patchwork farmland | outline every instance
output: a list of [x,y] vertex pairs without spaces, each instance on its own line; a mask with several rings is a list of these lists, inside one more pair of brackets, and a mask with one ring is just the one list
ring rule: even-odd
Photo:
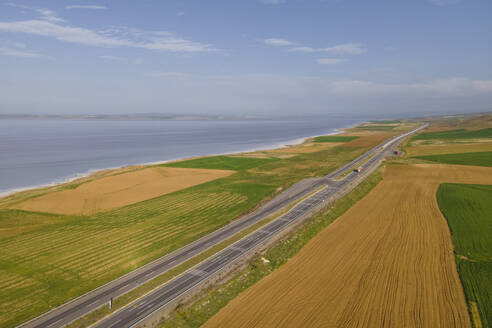
[[[97,212],[87,215],[59,214],[21,210],[17,209],[24,202],[32,204],[36,199],[65,191],[75,191],[79,188],[90,187],[99,180],[116,174],[124,177],[143,168],[106,173],[64,185],[22,193],[0,200],[0,287],[2,291],[0,298],[0,326],[13,326],[31,318],[176,249],[226,224],[254,207],[260,202],[303,178],[326,174],[361,154],[388,134],[370,133],[350,142],[337,143],[329,147],[320,147],[317,151],[293,153],[290,158],[218,156],[154,166],[159,170],[199,170],[220,170],[224,177],[180,190],[160,195],[120,207]],[[367,138],[363,145],[351,145],[355,141],[362,141]]]
[[491,281],[492,273],[492,215],[492,205],[490,201],[492,197],[492,186],[455,184],[446,183],[440,186],[437,195],[439,206],[449,225],[455,247],[455,257],[459,274],[463,285],[474,327],[492,327],[492,285]]
[[227,327],[233,320],[236,327],[298,327],[303,325],[314,326],[371,326],[470,327],[470,321],[460,281],[455,266],[451,238],[446,222],[439,209],[435,196],[439,184],[446,182],[492,184],[492,172],[490,168],[424,164],[420,165],[390,165],[385,172],[383,181],[366,196],[311,241],[287,263],[233,300],[206,323],[205,327]]
[[231,175],[235,171],[153,167],[122,174],[118,174],[91,181],[72,188],[50,193],[15,204],[12,208],[37,212],[46,212],[73,215],[87,215],[139,202],[213,180]]

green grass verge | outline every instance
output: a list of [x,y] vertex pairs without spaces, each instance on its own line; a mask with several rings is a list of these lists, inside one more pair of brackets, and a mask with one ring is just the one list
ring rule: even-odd
[[372,174],[354,190],[339,200],[331,207],[320,214],[309,220],[298,230],[286,239],[275,243],[263,256],[271,262],[265,264],[260,257],[254,258],[247,267],[234,275],[234,277],[222,286],[209,291],[206,296],[197,300],[190,306],[179,306],[170,318],[161,323],[160,328],[193,327],[199,327],[203,324],[236,296],[284,264],[292,257],[306,244],[321,231],[368,193],[382,178],[380,171]]
[[471,139],[488,138],[492,138],[492,128],[485,128],[487,129],[475,130],[469,130],[461,129],[446,131],[432,132],[422,133],[417,135],[412,138],[412,140],[429,140],[440,139],[444,140],[463,139]]
[[439,163],[450,164],[470,165],[479,166],[483,166],[492,167],[492,151],[488,152],[478,152],[468,153],[446,154],[437,155],[417,156],[412,158],[416,158]]
[[319,136],[314,138],[314,142],[332,142],[336,143],[341,142],[348,142],[356,139],[360,137],[356,136]]
[[471,185],[442,183],[437,192],[437,198],[439,206],[448,223],[455,248],[455,259],[470,311],[469,311],[475,327],[479,326],[479,320],[483,327],[492,327],[492,204],[492,185]]
[[276,160],[278,159],[272,158],[255,158],[243,157],[221,156],[215,156],[211,157],[207,157],[194,159],[159,165],[160,166],[188,168],[220,169],[233,170],[237,171],[250,169]]

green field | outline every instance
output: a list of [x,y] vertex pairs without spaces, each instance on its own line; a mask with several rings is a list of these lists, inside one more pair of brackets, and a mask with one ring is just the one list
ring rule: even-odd
[[[176,249],[224,225],[251,209],[264,199],[304,178],[327,174],[361,154],[369,148],[335,146],[329,149],[282,159],[247,158],[223,156],[215,156],[210,159],[199,159],[169,164],[175,166],[227,169],[235,168],[237,172],[231,176],[120,208],[90,216],[66,216],[6,209],[10,201],[3,199],[0,211],[0,313],[0,327],[11,327],[29,319]],[[23,195],[13,197],[14,202],[22,201]],[[40,190],[31,193],[38,196],[47,191]],[[71,188],[69,184],[62,188]]]
[[[0,298],[0,326],[11,326],[49,308],[96,287],[178,248],[222,226],[249,209],[275,191],[275,186],[270,185],[245,183],[224,179],[219,183],[215,181],[111,211],[88,217],[69,217],[51,216],[56,222],[11,237],[1,238],[0,243],[0,288],[2,292]],[[2,210],[0,220],[2,227],[16,217],[16,225],[23,225],[23,213],[26,221],[34,220],[38,216],[47,221],[49,215],[9,210]]]
[[397,126],[389,125],[369,125],[365,126],[361,126],[357,127],[357,129],[364,130],[379,130],[388,131],[392,130]]
[[314,142],[332,142],[336,143],[343,142],[348,142],[356,139],[360,137],[356,136],[319,136],[314,138]]
[[371,121],[371,123],[382,124],[397,124],[402,122],[398,120],[382,120],[380,121]]
[[412,140],[430,140],[439,139],[443,140],[464,139],[475,139],[488,138],[492,138],[492,128],[485,128],[487,129],[475,130],[470,130],[460,129],[447,131],[431,132],[423,133],[419,134],[412,138]]
[[478,313],[483,327],[492,327],[492,205],[492,185],[470,185],[445,183],[440,186],[437,193],[438,204],[449,225],[455,249],[455,257],[459,274],[462,282],[472,318],[474,322],[474,326],[477,327]]
[[412,157],[425,160],[440,163],[449,164],[470,165],[481,166],[485,166],[492,167],[492,151],[488,152],[461,153],[453,154],[449,154],[433,155]]
[[220,169],[235,170],[245,170],[250,169],[276,160],[278,159],[260,158],[241,157],[223,156],[214,156],[212,157],[206,157],[183,161],[160,165],[161,166],[188,168]]

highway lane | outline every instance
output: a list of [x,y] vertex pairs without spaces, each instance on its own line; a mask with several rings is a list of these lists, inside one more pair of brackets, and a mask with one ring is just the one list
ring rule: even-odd
[[240,240],[154,291],[98,323],[95,327],[133,327],[147,317],[181,296],[194,287],[207,280],[242,256],[274,236],[287,227],[315,210],[324,202],[331,200],[336,195],[367,175],[378,166],[379,162],[392,153],[391,149],[407,136],[425,127],[423,127],[394,138],[372,150],[367,154],[337,170],[336,174],[342,174],[352,167],[358,165],[363,167],[363,174],[352,172],[338,182],[331,179],[337,176],[333,174],[323,178],[325,188],[304,200],[295,206],[289,211],[277,219]]
[[271,215],[320,187],[324,182],[320,179],[313,179],[307,184],[296,184],[283,193],[254,212],[241,219],[236,220],[230,224],[168,255],[93,291],[46,314],[19,326],[25,328],[61,327],[109,302],[111,297],[115,298],[124,294],[160,275],[195,256],[203,252],[240,231]]
[[[124,294],[208,249],[244,229],[269,216],[304,197],[320,187],[328,183],[337,185],[331,179],[364,162],[367,158],[381,150],[382,147],[387,147],[397,136],[388,141],[382,143],[326,176],[304,180],[294,185],[252,213],[234,221],[222,228],[184,247],[111,282],[88,293],[49,312],[22,325],[23,328],[61,327],[107,303],[111,297],[115,298]],[[309,207],[303,208],[299,207],[303,202],[279,220],[272,222],[273,226],[264,227],[270,229],[277,226],[281,229],[292,222],[292,212],[303,213],[313,209]],[[365,165],[375,162],[378,157],[374,155]],[[332,190],[332,195],[343,186],[339,186]],[[343,181],[347,182],[353,179],[347,176]],[[250,241],[254,247],[258,243]],[[257,240],[262,243],[265,238]]]
[[276,220],[268,224],[261,229],[253,233],[205,261],[152,293],[112,316],[96,325],[95,327],[130,327],[137,323],[158,309],[172,301],[179,295],[181,295],[198,284],[206,280],[231,263],[245,253],[253,249],[258,245],[265,241],[305,214],[314,209],[317,205],[321,204],[326,197],[334,192],[330,189],[324,189],[309,199],[309,202],[303,202],[297,205],[290,211],[287,214],[283,215],[281,220]]

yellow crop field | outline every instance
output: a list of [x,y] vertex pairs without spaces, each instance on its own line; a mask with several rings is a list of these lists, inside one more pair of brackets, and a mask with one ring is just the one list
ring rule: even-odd
[[345,146],[354,147],[369,147],[374,146],[380,143],[391,136],[396,134],[397,133],[385,132],[377,132],[369,131],[366,133],[347,134],[350,135],[364,136],[363,138],[359,138],[346,143],[345,142]]
[[248,197],[229,191],[209,193],[204,186],[200,189],[173,193],[108,212],[99,213],[91,217],[73,218],[62,218],[49,225],[23,232],[1,239],[0,265],[0,327],[14,326],[8,322],[13,318],[25,318],[25,314],[42,309],[46,310],[46,304],[58,304],[65,300],[97,286],[173,250],[222,225],[224,221],[239,214],[248,203]]
[[298,154],[311,153],[332,148],[342,145],[344,143],[323,143],[308,142],[297,145],[294,145],[268,151],[268,153],[274,154],[281,153]]
[[439,209],[436,199],[436,190],[441,182],[492,184],[492,168],[451,165],[392,165],[385,170],[384,179],[365,197],[308,243],[301,251],[283,266],[237,297],[208,321],[205,327],[238,327],[470,327],[470,321],[464,296],[454,261],[452,241],[446,221]]
[[[58,305],[82,294],[178,248],[226,224],[251,209],[261,201],[301,179],[324,175],[363,153],[377,141],[371,138],[365,147],[328,146],[317,151],[296,154],[278,153],[289,158],[256,158],[228,156],[216,156],[183,161],[186,168],[180,168],[178,163],[147,168],[139,166],[101,172],[67,184],[22,192],[0,199],[0,314],[0,326],[15,326]],[[27,204],[40,206],[29,210],[15,208]],[[98,210],[95,214],[79,215],[92,211]],[[89,204],[82,206],[79,197]],[[71,205],[70,211],[59,209]],[[57,213],[77,213],[77,215],[54,214]],[[182,189],[171,193],[171,188]],[[53,203],[44,208],[51,198]]]
[[12,208],[30,211],[72,215],[89,215],[102,211],[120,207],[149,199],[213,180],[228,176],[235,172],[227,170],[193,169],[187,168],[152,167],[148,168],[105,177],[84,183],[73,189],[67,189],[50,193],[15,204]]

